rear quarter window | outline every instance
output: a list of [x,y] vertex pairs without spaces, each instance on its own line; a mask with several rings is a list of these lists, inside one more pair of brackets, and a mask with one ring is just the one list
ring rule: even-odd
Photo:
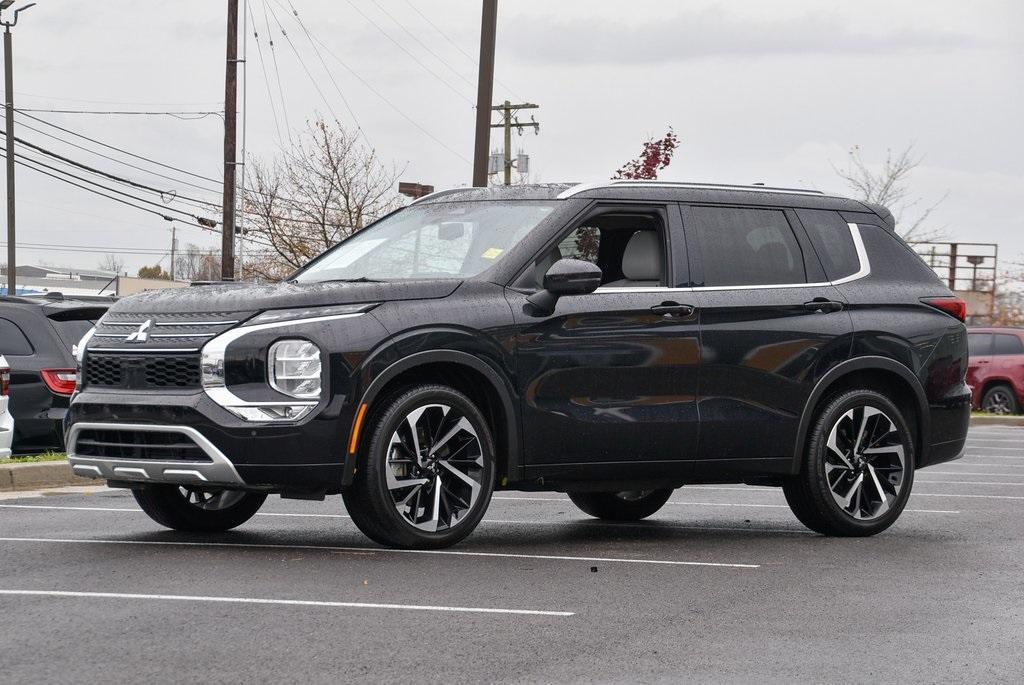
[[31,344],[19,326],[8,319],[0,318],[0,354],[7,356],[28,356],[33,354],[34,350]]
[[983,356],[988,356],[992,354],[992,334],[988,333],[968,333],[968,349],[970,357]]
[[811,210],[799,209],[796,213],[808,234],[812,244],[824,267],[829,280],[837,280],[856,274],[862,268],[849,225],[837,212],[824,210]]
[[1014,334],[994,334],[993,354],[998,355],[1020,355],[1024,354],[1024,342],[1021,338]]

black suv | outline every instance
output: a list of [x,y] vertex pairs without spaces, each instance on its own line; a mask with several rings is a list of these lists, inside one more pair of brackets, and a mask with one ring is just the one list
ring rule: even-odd
[[31,454],[64,448],[63,420],[76,385],[77,375],[73,348],[105,312],[111,301],[91,301],[66,298],[55,293],[45,297],[0,297],[0,353],[6,357],[11,367],[10,394],[10,408],[15,424],[13,450],[14,454]]
[[275,285],[217,285],[141,294],[118,302],[99,322],[85,352],[82,387],[72,401],[67,439],[75,472],[130,489],[153,520],[179,530],[220,531],[251,518],[270,492],[302,499],[342,493],[348,512],[365,535],[390,546],[428,548],[454,544],[477,526],[495,489],[564,491],[587,514],[610,520],[636,520],[658,511],[674,489],[688,483],[739,482],[781,486],[796,516],[811,529],[830,535],[870,535],[891,526],[909,500],[915,469],[954,459],[964,447],[970,409],[964,305],[894,232],[893,216],[884,208],[805,190],[651,182],[606,183],[440,191],[396,211],[320,256],[286,282]]

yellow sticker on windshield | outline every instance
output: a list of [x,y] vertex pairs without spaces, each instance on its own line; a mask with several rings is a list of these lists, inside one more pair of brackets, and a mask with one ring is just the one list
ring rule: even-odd
[[495,259],[504,251],[499,248],[490,248],[482,254],[482,258],[489,259]]

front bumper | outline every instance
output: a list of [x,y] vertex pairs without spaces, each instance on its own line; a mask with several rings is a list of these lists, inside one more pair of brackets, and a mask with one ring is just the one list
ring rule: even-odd
[[[340,492],[345,456],[344,447],[352,414],[342,400],[330,403],[303,421],[285,424],[264,424],[242,421],[200,392],[133,393],[85,390],[73,398],[66,425],[69,460],[77,475],[131,483],[205,484],[273,492],[300,491],[330,494]],[[122,438],[108,437],[118,432],[135,434],[125,440],[130,443],[148,435],[177,436],[151,455],[138,452],[144,445],[117,445]],[[98,447],[95,430],[107,432]],[[180,446],[180,455],[173,451]]]

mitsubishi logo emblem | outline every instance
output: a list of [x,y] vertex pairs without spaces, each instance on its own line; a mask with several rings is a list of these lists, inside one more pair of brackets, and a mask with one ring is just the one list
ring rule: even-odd
[[143,343],[147,341],[149,328],[152,326],[152,319],[148,319],[142,323],[136,331],[127,336],[126,342],[134,342]]

